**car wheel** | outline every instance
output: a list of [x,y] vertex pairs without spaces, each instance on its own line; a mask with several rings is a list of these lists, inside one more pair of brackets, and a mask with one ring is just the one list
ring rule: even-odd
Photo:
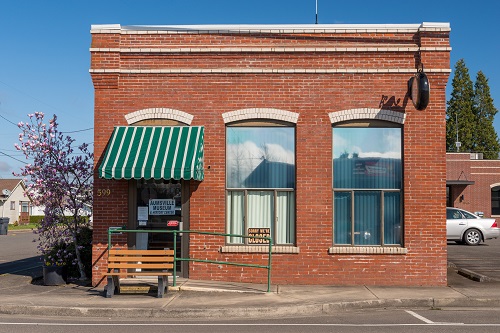
[[464,242],[468,245],[478,245],[480,242],[482,238],[482,235],[480,231],[476,229],[470,229],[466,231],[464,235]]

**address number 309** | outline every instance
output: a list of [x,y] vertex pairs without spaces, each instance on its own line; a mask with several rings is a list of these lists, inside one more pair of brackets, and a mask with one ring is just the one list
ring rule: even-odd
[[111,192],[110,189],[97,189],[97,196],[109,196]]

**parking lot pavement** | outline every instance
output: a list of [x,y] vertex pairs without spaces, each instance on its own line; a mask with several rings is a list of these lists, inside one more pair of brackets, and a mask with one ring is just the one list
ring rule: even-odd
[[480,276],[485,277],[483,281],[500,281],[500,239],[492,239],[480,244],[476,246],[459,245],[454,242],[448,242],[448,262],[460,269],[472,272]]

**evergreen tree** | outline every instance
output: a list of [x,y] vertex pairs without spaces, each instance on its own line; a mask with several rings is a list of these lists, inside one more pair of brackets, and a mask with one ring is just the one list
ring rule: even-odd
[[[473,141],[475,129],[474,100],[474,95],[473,84],[470,78],[469,72],[464,60],[460,59],[455,66],[455,73],[452,82],[452,89],[451,97],[447,104],[446,141],[447,151],[456,151],[455,141],[460,141],[461,143],[460,151],[475,151],[475,146]],[[458,132],[458,140],[457,139]]]
[[483,152],[484,159],[498,159],[500,147],[498,137],[493,125],[494,116],[496,115],[498,111],[495,107],[490,94],[490,90],[486,76],[480,70],[477,75],[474,87],[474,93],[475,111],[477,119],[476,123],[476,131],[474,132],[476,148],[476,152]]

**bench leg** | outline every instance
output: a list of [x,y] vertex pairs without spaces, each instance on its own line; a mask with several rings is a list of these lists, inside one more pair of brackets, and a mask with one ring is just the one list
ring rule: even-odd
[[113,276],[108,276],[107,279],[106,296],[106,298],[111,298],[114,294],[115,288]]
[[163,298],[164,294],[168,291],[168,276],[158,276],[158,289],[157,298]]
[[119,277],[117,276],[108,276],[107,279],[106,298],[110,298],[116,293],[114,292],[118,293],[120,292],[120,288]]

